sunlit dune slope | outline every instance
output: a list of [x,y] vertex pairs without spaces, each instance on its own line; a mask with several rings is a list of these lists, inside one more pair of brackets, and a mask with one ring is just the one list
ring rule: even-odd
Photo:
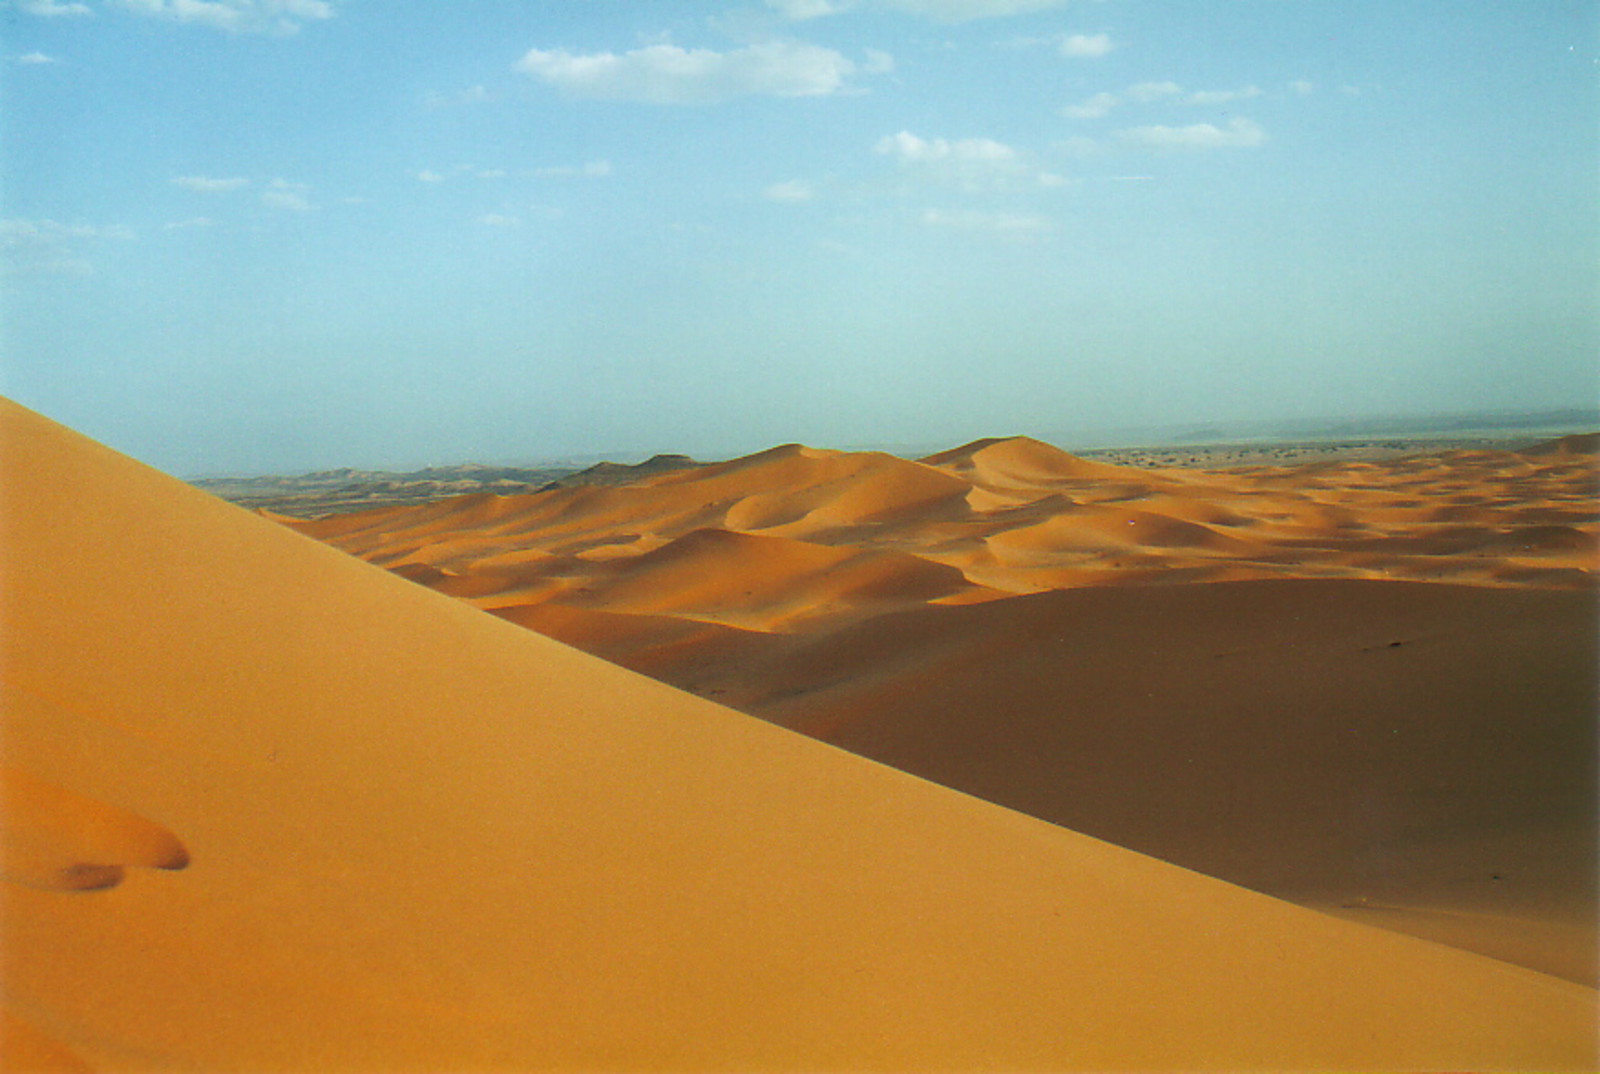
[[1313,913],[962,796],[635,676],[382,572],[182,486],[8,404],[0,412],[4,451],[5,755],[31,808],[8,820],[4,848],[52,846],[69,866],[125,868],[121,883],[89,892],[6,882],[0,924],[10,1061],[115,1069],[806,1069],[1586,1068],[1594,1063],[1594,992],[1550,977]]

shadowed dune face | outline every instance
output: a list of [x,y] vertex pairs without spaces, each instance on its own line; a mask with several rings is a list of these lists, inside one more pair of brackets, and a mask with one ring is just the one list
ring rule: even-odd
[[[1392,459],[1214,470],[1134,469],[1083,460],[1027,437],[979,441],[916,461],[788,447],[605,491],[560,491],[496,503],[482,499],[292,524],[376,563],[635,670],[976,795],[1265,891],[1455,942],[1592,984],[1595,980],[1594,599],[1600,556],[1600,485],[1592,437],[1567,437],[1522,452],[1450,451]],[[1458,915],[1443,929],[1428,909]]]
[[[7,1066],[139,1070],[541,1070],[1592,1069],[1595,992],[1521,967],[1313,912],[949,790],[628,672],[344,555],[138,466],[14,406],[0,405],[1,540],[5,759],[33,875],[80,863],[123,867],[122,884],[93,892],[0,882],[0,955],[7,1009],[0,1031]],[[624,517],[626,533],[662,538],[636,558],[726,520],[726,506],[676,492],[663,507],[610,498],[436,506],[425,516],[383,515],[417,550],[456,540],[455,553],[417,558],[445,580],[472,578],[471,557],[493,547],[498,569],[528,569],[501,598],[556,582],[543,600],[504,600],[499,616],[662,659],[776,661],[842,672],[826,643],[854,637],[850,659],[885,656],[857,682],[883,685],[972,640],[930,627],[916,652],[871,617],[978,613],[1055,600],[885,582],[843,592],[866,613],[781,632],[569,603],[550,594],[626,568],[582,553],[604,534],[574,525],[529,559],[509,546],[530,518]],[[828,529],[905,521],[900,506],[929,503],[929,533],[963,521],[930,485],[833,512]],[[794,585],[820,585],[797,536],[710,533],[657,560],[768,536]],[[793,450],[768,459],[802,474],[839,474],[836,459]],[[371,517],[344,533],[381,550],[388,537]],[[449,514],[464,505],[486,532],[457,533]],[[1141,590],[1088,590],[1109,600]]]

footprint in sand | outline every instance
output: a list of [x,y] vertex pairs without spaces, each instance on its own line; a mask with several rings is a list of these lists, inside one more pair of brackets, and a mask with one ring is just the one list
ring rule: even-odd
[[0,769],[0,879],[41,890],[80,891],[110,888],[121,882],[128,866],[180,870],[189,863],[188,852],[180,840],[163,826],[122,808],[55,785],[15,769]]

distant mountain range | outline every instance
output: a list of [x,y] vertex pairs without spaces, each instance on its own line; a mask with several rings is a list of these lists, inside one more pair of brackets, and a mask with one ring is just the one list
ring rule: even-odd
[[[1168,465],[1227,466],[1265,462],[1308,461],[1334,452],[1345,457],[1460,447],[1486,446],[1495,440],[1522,439],[1525,443],[1600,428],[1600,407],[1573,407],[1534,412],[1481,412],[1412,417],[1389,416],[1216,423],[1126,429],[1110,435],[1056,438],[1084,455],[1123,465]],[[402,471],[343,468],[301,474],[203,478],[190,483],[241,506],[302,518],[426,502],[472,493],[523,494],[557,488],[624,484],[660,473],[704,465],[685,454],[659,454],[635,465],[604,461],[585,467],[556,463],[515,466],[468,463]],[[924,449],[877,446],[903,458],[920,456]],[[1283,450],[1264,451],[1268,443]]]
[[273,475],[198,479],[190,483],[240,506],[298,517],[306,517],[420,503],[473,493],[518,494],[585,485],[618,485],[659,473],[693,467],[700,464],[686,455],[662,454],[635,465],[602,462],[584,469],[552,466],[526,468],[469,463],[403,472],[342,468],[297,475]]

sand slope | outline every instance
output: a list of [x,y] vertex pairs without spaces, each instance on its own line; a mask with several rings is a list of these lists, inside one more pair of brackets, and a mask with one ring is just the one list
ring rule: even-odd
[[651,669],[751,712],[961,790],[1256,889],[1322,907],[1387,911],[1375,919],[1588,983],[1596,979],[1597,738],[1594,714],[1600,606],[1593,593],[1498,589],[1347,580],[1307,580],[1063,591],[968,607],[933,607],[704,666]]
[[5,1041],[14,1062],[85,1062],[98,1069],[816,1069],[1580,1068],[1593,1064],[1594,992],[1543,975],[1309,912],[957,794],[645,680],[360,563],[156,474],[9,404],[4,407],[5,754],[34,803],[4,846],[58,845],[62,861],[126,868],[121,883],[92,892],[3,883]]

